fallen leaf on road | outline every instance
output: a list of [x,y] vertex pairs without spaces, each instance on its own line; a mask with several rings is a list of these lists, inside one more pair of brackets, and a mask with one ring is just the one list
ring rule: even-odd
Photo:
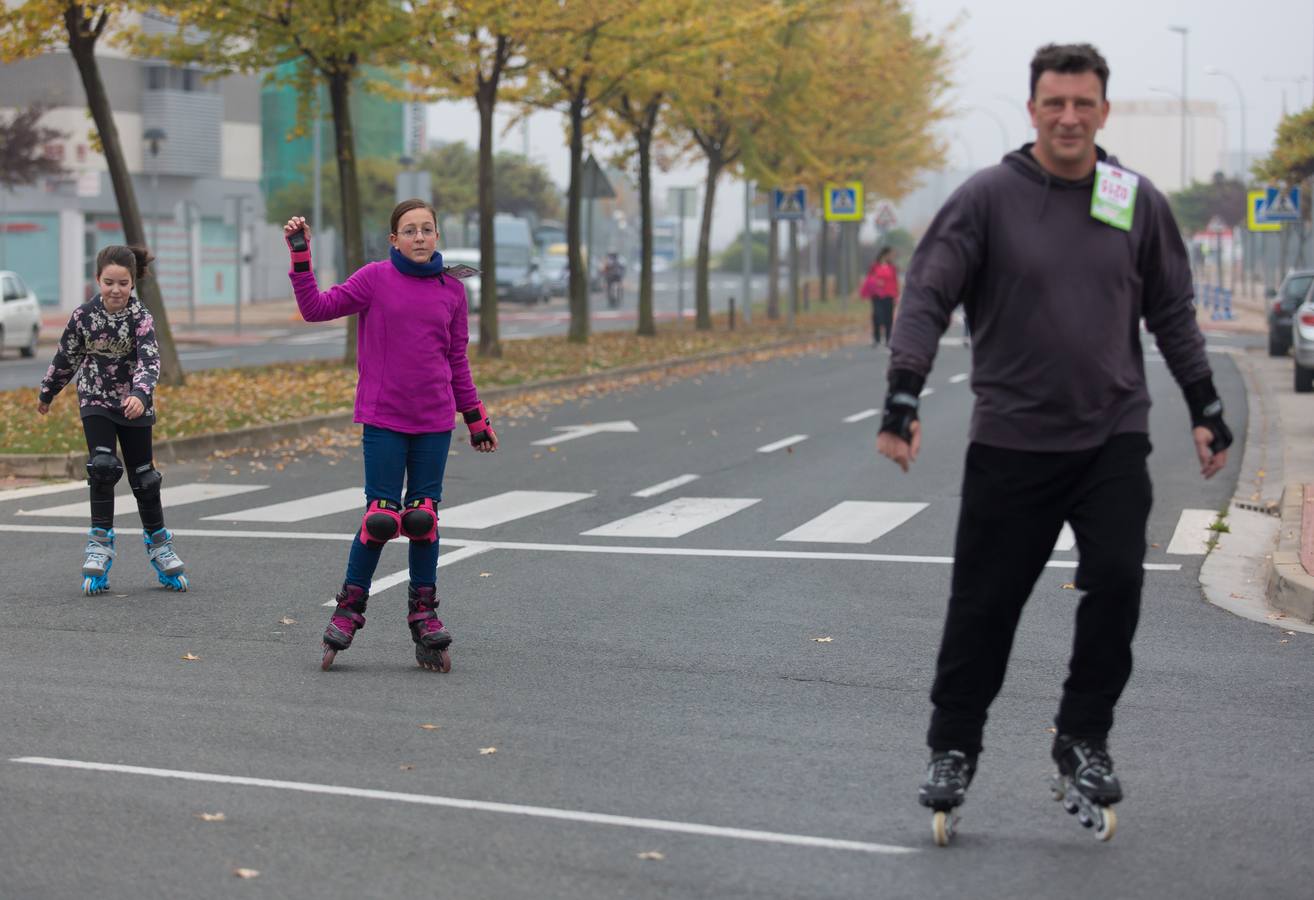
[[398,767],[402,771],[410,771],[414,770],[415,766],[410,764],[403,764]]
[[490,577],[492,573],[488,572],[481,572],[478,577],[485,578]]
[[419,725],[420,729],[431,731],[438,730],[441,726],[437,724],[427,723]]
[[1289,636],[1293,636],[1297,633],[1293,631],[1284,631],[1284,635],[1285,634]]
[[1285,638],[1279,640],[1278,644],[1285,644],[1289,643],[1289,639]]
[[1062,589],[1067,590],[1075,590],[1075,584],[1070,582],[1062,584]]
[[486,747],[479,750],[480,755],[491,755],[497,752],[497,747]]
[[648,860],[661,861],[665,859],[664,854],[658,851],[644,851],[637,854],[637,857],[642,860]]
[[196,661],[200,660],[200,657],[188,652],[181,657],[182,660],[187,661]]
[[1055,726],[1051,726],[1044,729],[1046,733],[1052,734],[1056,734],[1057,730]]
[[1153,548],[1159,548],[1161,545],[1158,543],[1152,543],[1150,546]]
[[237,868],[233,870],[233,874],[237,877],[243,879],[252,879],[258,877],[261,873],[257,870],[246,868]]
[[792,445],[791,447],[787,447],[786,450],[787,454],[792,454],[794,451]]
[[221,812],[213,813],[207,813],[203,812],[197,814],[196,817],[202,821],[207,822],[221,822],[226,820],[225,814]]
[[283,625],[292,625],[297,624],[297,620],[288,616],[283,616],[285,617],[280,618],[279,623]]
[[813,642],[820,643],[828,643],[833,642],[833,637],[829,636],[825,636],[821,637],[812,638]]

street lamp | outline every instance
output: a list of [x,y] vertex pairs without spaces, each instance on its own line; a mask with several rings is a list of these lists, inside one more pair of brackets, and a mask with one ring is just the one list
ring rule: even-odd
[[1185,26],[1169,26],[1169,30],[1181,35],[1182,41],[1182,68],[1181,101],[1181,186],[1184,190],[1188,185],[1187,118],[1188,101],[1187,94],[1187,46],[1189,29]]
[[159,255],[158,230],[158,157],[161,145],[167,138],[166,132],[162,128],[154,127],[145,131],[143,135],[148,144],[152,164],[151,169],[152,208],[151,212],[152,226],[151,249],[155,254]]
[[1223,77],[1231,82],[1237,93],[1239,102],[1240,118],[1239,158],[1243,182],[1248,180],[1248,174],[1246,154],[1246,111],[1244,94],[1240,85],[1236,78],[1229,73],[1212,66],[1205,69],[1207,75]]

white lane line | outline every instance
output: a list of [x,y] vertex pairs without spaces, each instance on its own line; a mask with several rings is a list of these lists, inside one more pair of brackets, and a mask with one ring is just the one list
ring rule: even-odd
[[880,412],[876,409],[868,409],[846,417],[842,421],[846,423],[855,423],[873,417]]
[[79,488],[86,488],[88,483],[84,480],[68,481],[51,484],[40,484],[31,486],[0,491],[0,502],[23,499],[30,497],[63,492]]
[[648,538],[677,538],[720,520],[760,502],[759,498],[713,498],[683,497],[583,532],[582,536]]
[[483,529],[513,521],[593,497],[592,493],[513,490],[479,500],[439,510],[439,528]]
[[[479,545],[462,547],[440,555],[437,566],[441,568],[463,560],[490,551],[491,547]],[[373,580],[370,589],[370,596],[374,597],[383,591],[395,586],[409,581],[410,572],[408,567],[384,577]],[[336,600],[331,600],[321,605],[327,607],[336,607]]]
[[66,769],[143,776],[176,780],[395,802],[586,824],[618,827],[820,849],[842,850],[889,855],[917,853],[915,848],[850,840],[719,826],[564,809],[342,786],[208,773],[41,757],[15,757],[10,762]]
[[872,542],[906,522],[929,505],[925,503],[906,503],[863,501],[842,501],[814,518],[778,538],[777,541],[863,544]]
[[1068,523],[1064,522],[1054,548],[1055,551],[1061,551],[1065,552],[1074,549],[1076,542],[1075,534]]
[[1173,555],[1204,555],[1207,551],[1207,544],[1213,534],[1209,527],[1217,520],[1218,514],[1215,510],[1199,509],[1183,509],[1166,552]]
[[648,498],[698,480],[700,476],[693,474],[684,474],[635,492],[631,496],[642,498]]
[[808,435],[797,434],[757,448],[757,452],[762,453],[771,453],[800,443],[808,439]]
[[[268,489],[266,485],[247,485],[204,483],[189,483],[173,487],[164,487],[161,492],[161,503],[166,510],[184,505]],[[90,513],[90,502],[88,498],[75,503],[33,510],[20,510],[15,515],[24,516],[87,518]],[[135,505],[123,512],[136,512]]]
[[969,373],[959,373],[950,377],[948,380],[950,384],[957,384],[966,381],[969,377]]
[[936,392],[934,389],[929,387],[925,387],[918,396],[921,397],[926,397]]
[[264,506],[202,517],[206,520],[241,521],[281,523],[292,523],[355,509],[365,511],[365,496],[363,487],[351,487]]
[[[869,562],[903,562],[942,565],[951,565],[954,561],[952,556],[926,556],[839,552],[626,546],[558,544],[502,541],[483,541],[444,537],[442,542],[449,547],[479,547],[489,550],[508,550],[592,554],[757,559],[823,560]],[[355,534],[197,529],[170,529],[175,536],[206,538],[251,538],[265,540],[299,540],[345,542],[355,539]],[[61,534],[85,536],[86,527],[41,525],[21,525],[0,523],[0,531],[27,534]],[[1182,565],[1169,563],[1155,564],[1147,563],[1143,566],[1146,571],[1178,572]],[[1045,566],[1058,569],[1075,569],[1078,562],[1070,560],[1050,560]],[[118,535],[140,535],[140,529],[115,528]]]

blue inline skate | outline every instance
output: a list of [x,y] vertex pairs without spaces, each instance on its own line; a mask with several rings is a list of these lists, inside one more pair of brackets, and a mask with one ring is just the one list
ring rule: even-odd
[[189,583],[185,572],[185,566],[174,550],[172,543],[172,533],[165,528],[161,528],[149,534],[143,534],[144,542],[151,564],[156,571],[160,584],[176,591],[187,591]]
[[108,529],[93,527],[88,532],[89,541],[86,546],[84,562],[82,568],[83,581],[82,589],[85,596],[109,591],[108,576],[115,556],[114,541],[115,536],[112,528]]

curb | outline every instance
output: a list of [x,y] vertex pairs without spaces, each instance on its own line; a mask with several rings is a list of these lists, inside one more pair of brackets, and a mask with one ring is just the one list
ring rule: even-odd
[[[174,463],[206,457],[217,451],[237,449],[260,449],[288,439],[312,434],[324,428],[345,428],[353,425],[354,411],[344,411],[273,423],[254,425],[233,430],[162,440],[153,445],[155,461]],[[862,336],[849,330],[816,333],[807,337],[793,338],[747,348],[717,351],[583,374],[542,380],[519,385],[499,387],[479,392],[482,400],[503,398],[545,389],[606,382],[658,371],[670,373],[684,366],[751,357],[765,351],[795,347],[801,350],[819,343],[832,343],[840,347],[848,342],[857,343]],[[67,451],[59,454],[0,454],[0,477],[51,478],[85,478],[86,452]]]
[[1291,482],[1285,485],[1281,505],[1281,523],[1277,547],[1272,555],[1267,587],[1269,602],[1275,608],[1305,622],[1314,622],[1314,576],[1307,567],[1314,562],[1314,486]]

